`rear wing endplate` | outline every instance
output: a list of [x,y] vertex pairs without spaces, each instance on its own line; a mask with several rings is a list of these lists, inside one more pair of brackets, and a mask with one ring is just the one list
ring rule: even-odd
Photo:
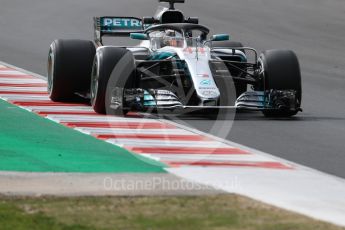
[[121,17],[109,16],[105,16],[103,17],[94,17],[94,26],[95,40],[96,44],[102,45],[102,36],[129,37],[131,33],[138,33],[143,32],[144,28],[143,26],[142,19],[134,17]]

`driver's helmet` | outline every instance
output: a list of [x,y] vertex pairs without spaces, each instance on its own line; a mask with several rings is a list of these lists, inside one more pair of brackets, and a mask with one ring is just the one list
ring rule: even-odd
[[163,39],[163,46],[169,46],[183,48],[184,44],[184,40],[182,34],[173,30],[166,30]]

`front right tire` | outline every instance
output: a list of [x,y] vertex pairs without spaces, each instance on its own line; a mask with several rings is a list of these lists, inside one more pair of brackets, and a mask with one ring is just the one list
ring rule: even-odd
[[[296,90],[297,108],[301,107],[302,95],[301,74],[300,67],[298,59],[296,55],[293,51],[287,50],[268,50],[263,52],[260,56],[260,63],[263,69],[264,85],[264,90]],[[295,115],[300,111],[298,110],[293,111],[289,110],[266,110],[262,113],[268,117],[290,117]]]

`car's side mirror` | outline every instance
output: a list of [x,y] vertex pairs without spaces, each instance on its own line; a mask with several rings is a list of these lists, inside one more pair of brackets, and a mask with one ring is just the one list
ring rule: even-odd
[[230,36],[227,34],[219,34],[211,36],[210,41],[226,41],[230,40]]
[[141,33],[131,33],[130,36],[131,39],[140,40],[148,40],[148,38],[147,34]]

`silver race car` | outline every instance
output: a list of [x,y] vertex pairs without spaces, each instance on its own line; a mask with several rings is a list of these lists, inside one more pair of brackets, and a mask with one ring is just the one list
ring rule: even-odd
[[[48,90],[51,100],[59,102],[66,102],[77,101],[81,99],[89,102],[97,113],[125,114],[131,111],[142,111],[146,112],[167,111],[179,112],[192,111],[205,111],[216,112],[220,109],[253,110],[263,111],[263,115],[277,117],[289,117],[295,115],[300,111],[302,94],[300,69],[298,60],[294,52],[287,50],[267,50],[260,54],[253,48],[245,47],[239,42],[230,41],[230,36],[226,34],[217,34],[210,37],[208,28],[199,24],[198,18],[186,18],[183,13],[174,7],[175,3],[183,3],[185,0],[158,0],[170,4],[169,8],[160,7],[154,17],[135,18],[131,17],[94,17],[95,41],[77,40],[56,40],[51,44],[48,61]],[[140,42],[137,46],[111,46],[102,44],[104,36],[121,37],[129,37]]]

